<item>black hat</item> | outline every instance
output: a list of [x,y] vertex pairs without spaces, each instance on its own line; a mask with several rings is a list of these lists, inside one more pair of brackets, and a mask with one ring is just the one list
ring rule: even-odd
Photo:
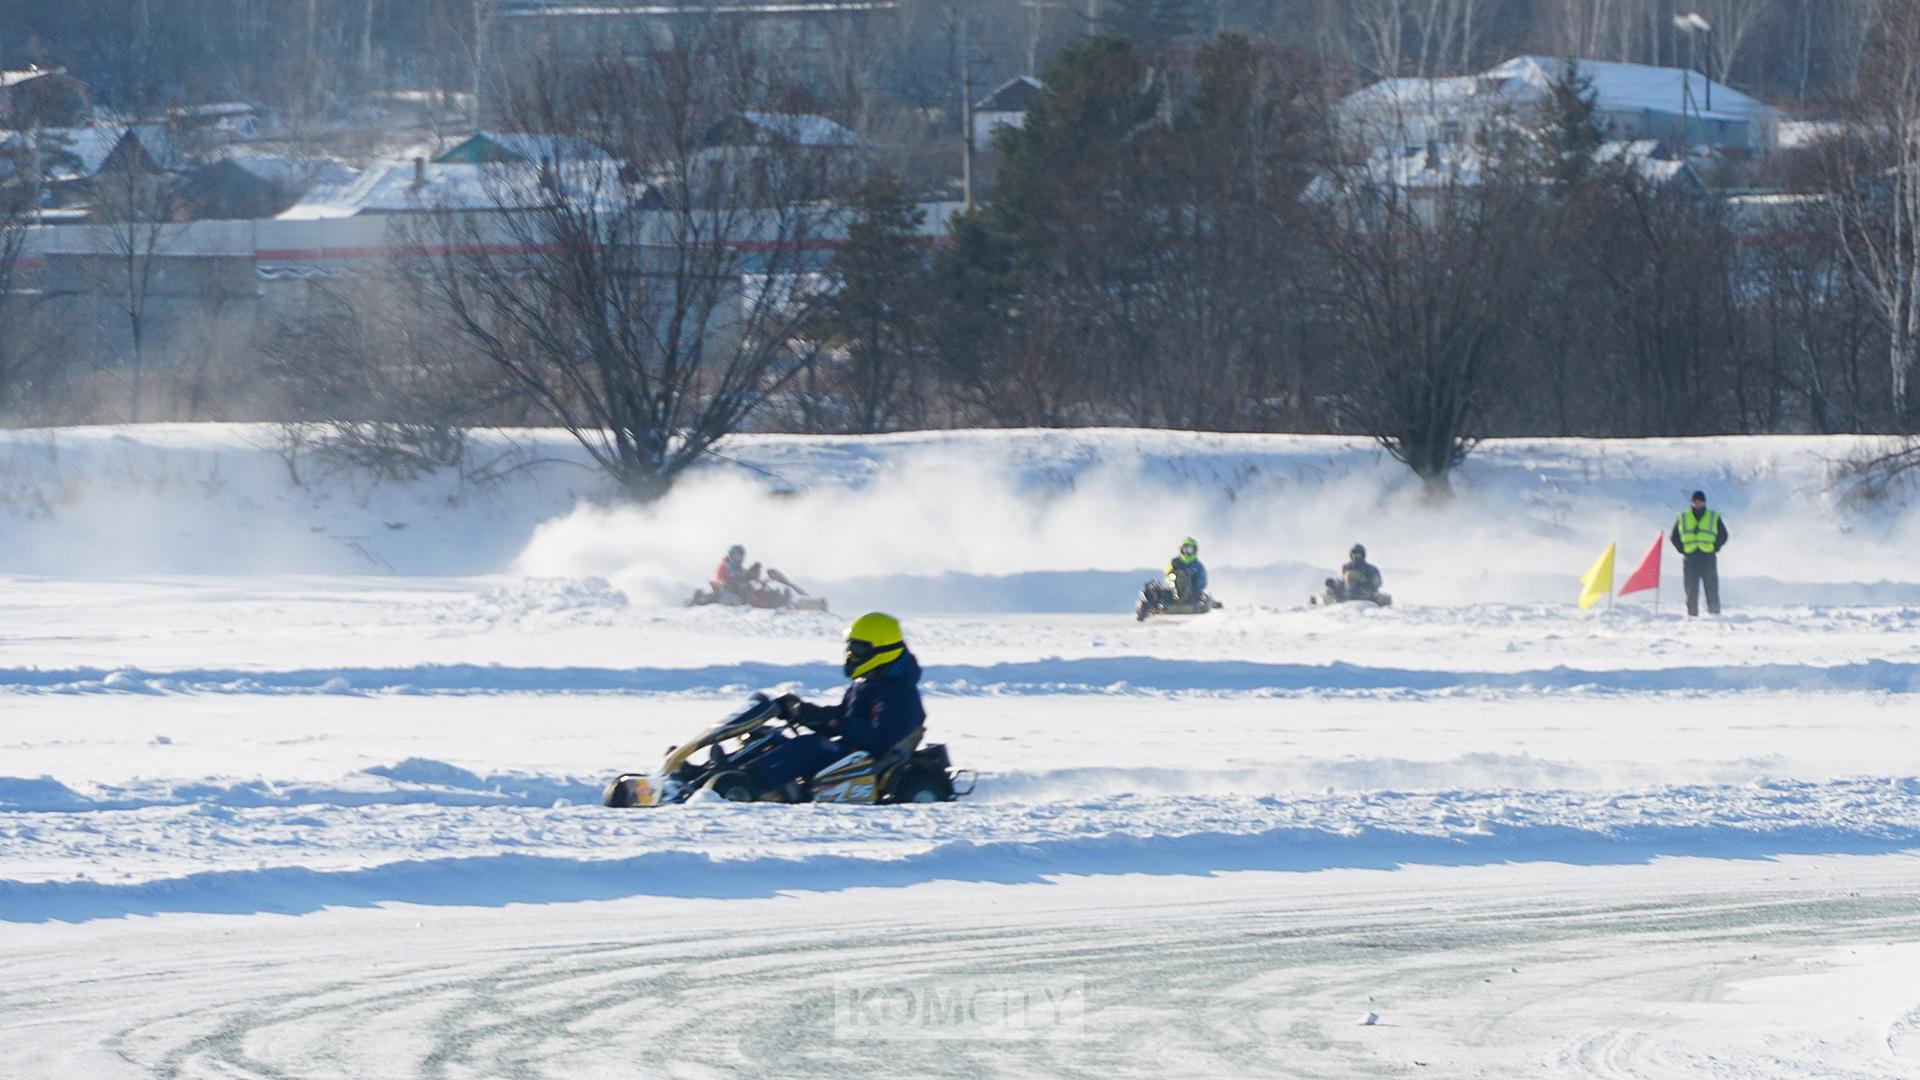
[[1704,492],[1699,490],[1692,492],[1691,501],[1706,501],[1706,496]]

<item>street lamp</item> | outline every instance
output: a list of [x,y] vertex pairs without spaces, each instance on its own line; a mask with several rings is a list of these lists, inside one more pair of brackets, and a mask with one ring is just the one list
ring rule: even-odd
[[1712,111],[1711,94],[1714,77],[1711,38],[1712,28],[1710,22],[1696,11],[1674,16],[1673,21],[1676,28],[1689,35],[1689,67],[1691,62],[1692,43],[1691,34],[1700,33],[1706,35],[1706,46],[1707,82],[1704,109],[1708,112]]

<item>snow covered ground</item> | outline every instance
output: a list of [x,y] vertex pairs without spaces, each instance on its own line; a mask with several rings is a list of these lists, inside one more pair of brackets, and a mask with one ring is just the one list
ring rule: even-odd
[[[0,1077],[807,1076],[872,1067],[903,1075],[1920,1076],[1920,650],[1920,511],[1850,507],[1827,492],[1830,467],[1862,446],[1847,439],[1501,443],[1475,455],[1451,504],[1426,505],[1400,468],[1354,440],[1110,432],[959,433],[867,439],[747,438],[657,510],[613,510],[565,440],[545,431],[487,435],[469,473],[382,485],[286,454],[271,428],[164,426],[0,434]],[[834,693],[841,615],[684,609],[678,603],[734,539],[850,612],[877,605],[899,613],[926,667],[932,732],[982,778],[973,798],[947,806],[600,808],[598,787],[767,687]],[[1660,611],[1640,597],[1581,613],[1573,580],[1609,540],[1630,565],[1696,485],[1728,514],[1727,617],[1685,621],[1671,563]],[[1190,532],[1230,607],[1200,620],[1135,624],[1130,592]],[[1303,600],[1355,538],[1367,541],[1399,602],[1391,609],[1308,609]]]

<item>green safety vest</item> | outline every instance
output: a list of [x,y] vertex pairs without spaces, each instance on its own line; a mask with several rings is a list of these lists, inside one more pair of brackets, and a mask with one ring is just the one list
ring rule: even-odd
[[1719,514],[1710,509],[1698,517],[1690,509],[1680,512],[1677,523],[1683,550],[1686,554],[1703,553],[1714,554],[1718,539]]

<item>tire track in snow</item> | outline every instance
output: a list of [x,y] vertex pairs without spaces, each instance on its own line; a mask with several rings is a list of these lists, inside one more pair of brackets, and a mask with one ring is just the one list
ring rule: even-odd
[[[419,949],[411,912],[360,914],[345,922],[174,928],[169,939],[239,933],[217,953],[183,964],[139,949],[123,935],[19,956],[0,982],[33,986],[32,1000],[0,994],[0,1034],[30,1029],[37,1016],[84,1016],[102,991],[95,973],[110,956],[117,1007],[101,1012],[109,1048],[132,1073],[186,1080],[216,1077],[565,1077],[597,1075],[840,1077],[885,1060],[890,1075],[1128,1077],[1183,1075],[1461,1075],[1546,1075],[1649,1078],[1677,1075],[1899,1075],[1899,1066],[1853,1057],[1853,1048],[1783,1032],[1783,1042],[1708,1044],[1666,1002],[1713,1000],[1725,983],[1798,967],[1828,949],[1913,939],[1920,915],[1902,889],[1880,882],[1845,894],[1773,880],[1766,888],[1678,893],[1635,903],[1559,883],[1545,889],[1347,881],[1294,892],[1242,883],[1169,903],[1085,885],[1068,905],[1026,911],[980,906],[877,908],[866,900],[734,902],[699,921],[646,907],[518,908],[492,919],[486,939],[448,950]],[[861,1040],[835,1034],[832,979],[879,987],[980,976],[1086,979],[1085,1037],[1017,1043]],[[0,1037],[0,1072],[29,1044]],[[1379,1027],[1355,1025],[1366,1007],[1381,1011]]]

